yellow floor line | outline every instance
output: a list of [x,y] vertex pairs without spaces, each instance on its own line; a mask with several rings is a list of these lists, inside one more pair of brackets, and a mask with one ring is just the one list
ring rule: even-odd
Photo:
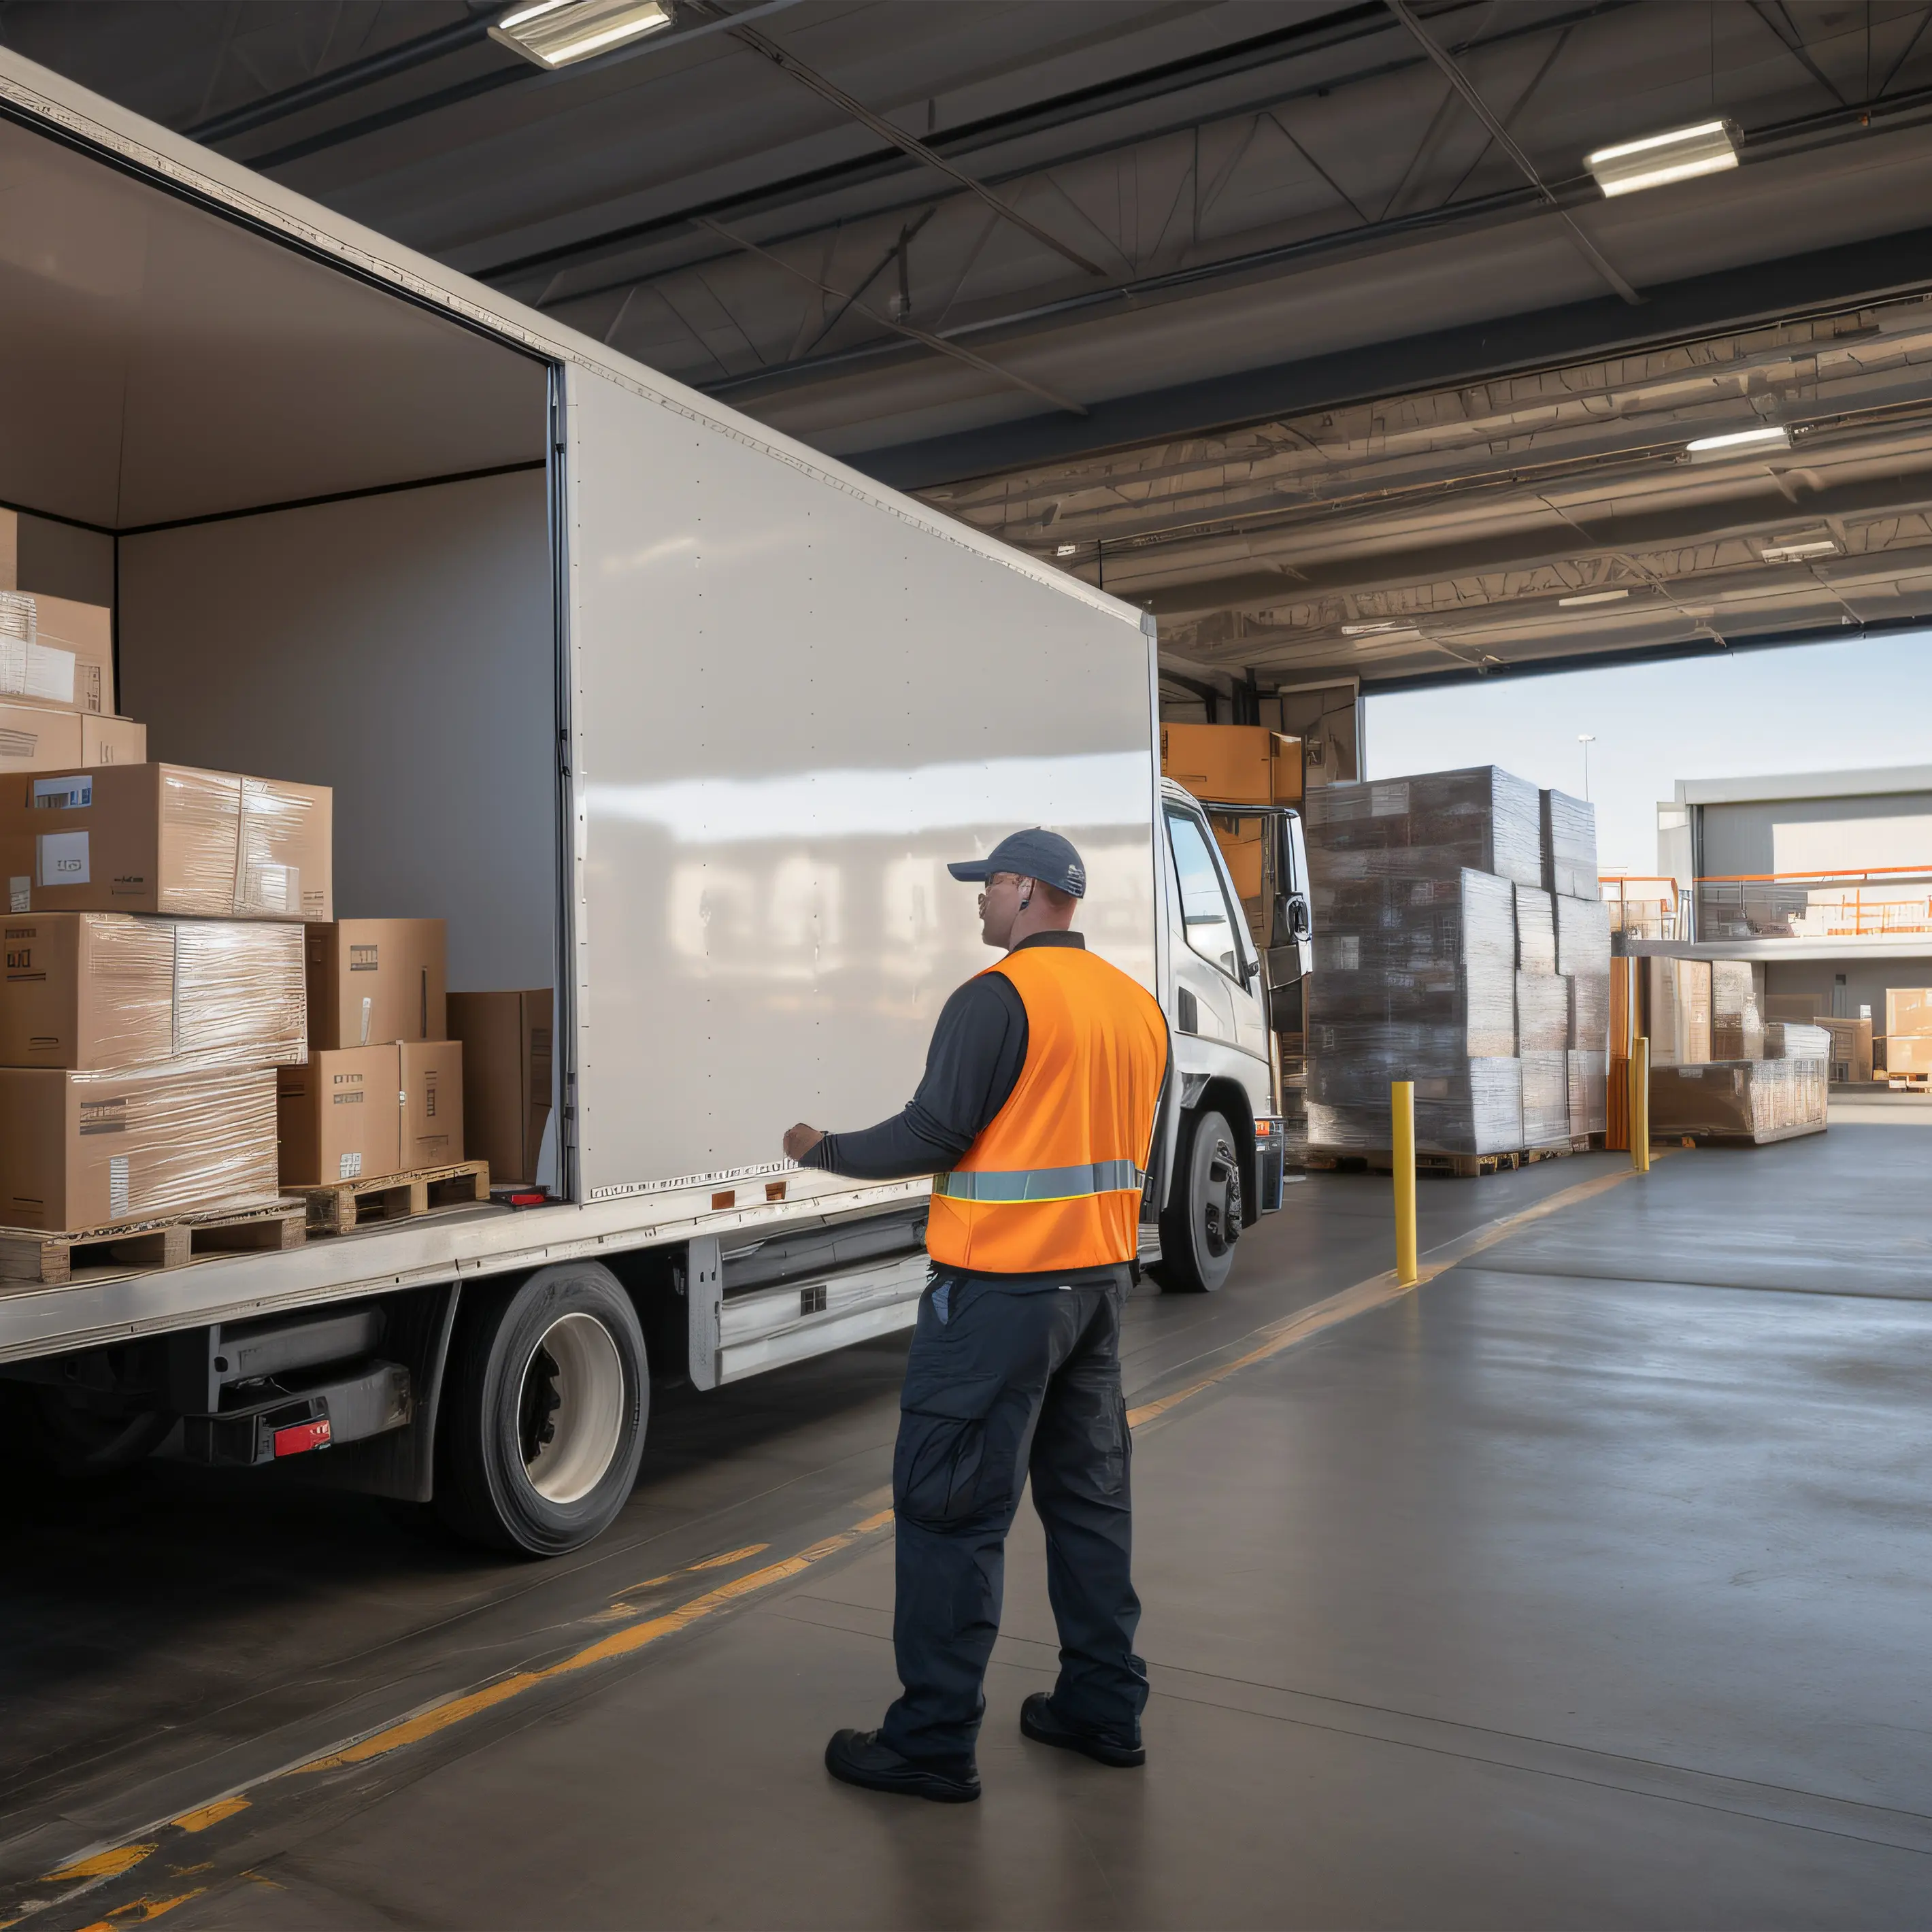
[[1256,1346],[1172,1394],[1128,1411],[1130,1427],[1138,1429],[1178,1407],[1250,1366],[1283,1352],[1318,1333],[1402,1298],[1450,1269],[1504,1240],[1534,1221],[1600,1195],[1631,1178],[1636,1169],[1625,1168],[1560,1190],[1544,1199],[1432,1250],[1420,1265],[1418,1282],[1406,1286],[1398,1282],[1393,1270],[1372,1276],[1260,1331],[1266,1338]]
[[[894,1513],[888,1507],[793,1556],[703,1593],[675,1610],[599,1639],[544,1669],[517,1672],[490,1684],[448,1698],[315,1757],[268,1774],[236,1791],[165,1821],[167,1827],[188,1834],[204,1831],[250,1808],[250,1800],[242,1794],[281,1779],[366,1763],[428,1738],[547,1682],[639,1652],[745,1599],[785,1582],[891,1524]],[[1129,1411],[1130,1426],[1139,1428],[1251,1366],[1352,1317],[1398,1299],[1412,1290],[1396,1283],[1392,1271],[1372,1276],[1258,1332],[1264,1338],[1255,1346],[1176,1391]],[[1630,1178],[1635,1170],[1623,1169],[1570,1187],[1431,1250],[1420,1270],[1419,1287],[1536,1220],[1602,1194]],[[98,1849],[47,1875],[43,1883],[80,1880],[82,1891],[134,1869],[159,1848],[159,1840],[142,1840]],[[168,1911],[200,1894],[191,1892],[166,1900],[141,1899],[116,1909],[84,1932],[111,1932]],[[706,1559],[620,1594],[631,1594],[689,1572],[718,1568],[760,1552],[770,1546],[760,1543]]]

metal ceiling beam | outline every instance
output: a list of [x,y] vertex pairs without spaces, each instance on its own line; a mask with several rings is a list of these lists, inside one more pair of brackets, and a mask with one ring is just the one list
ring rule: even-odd
[[1932,290],[1932,226],[1652,287],[1641,310],[1606,297],[1342,350],[1092,404],[1090,424],[1077,429],[1043,417],[912,444],[844,454],[843,458],[893,488],[919,489],[1382,399],[1680,341]]
[[[754,28],[732,21],[726,28],[733,39],[760,56],[846,116],[980,200],[1001,218],[1090,274],[1104,278],[1106,272],[1069,244],[1020,213],[1012,203],[916,137],[866,107],[796,55]],[[690,0],[690,4],[717,19],[718,12],[707,0]]]
[[841,290],[746,238],[734,234],[706,218],[700,218],[699,225],[736,247],[770,262],[784,272],[827,296],[858,309],[876,323],[1044,400],[1058,410],[1083,417],[1088,412],[1083,406],[1028,378],[908,323],[881,314],[859,300],[856,294]]
[[1506,154],[1563,224],[1577,250],[1625,302],[1635,305],[1643,299],[1598,249],[1452,57],[1426,31],[1406,0],[1385,0],[1385,3],[1448,80],[1450,86],[1488,130],[1493,142]]

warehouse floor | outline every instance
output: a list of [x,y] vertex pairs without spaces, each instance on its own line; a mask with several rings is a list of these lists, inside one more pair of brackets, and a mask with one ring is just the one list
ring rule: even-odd
[[[881,1524],[899,1346],[880,1346],[662,1411],[638,1497],[609,1539],[565,1565],[502,1569],[346,1499],[156,1471],[126,1499],[10,1523],[0,1730],[0,1906],[58,1898],[36,1925],[80,1925],[166,1906],[181,1928],[735,1925],[1922,1925],[1932,1891],[1932,1714],[1923,1611],[1932,1580],[1932,1276],[1922,1114],[1873,1097],[1821,1138],[1754,1151],[1670,1153],[1642,1180],[1607,1155],[1420,1190],[1434,1278],[1399,1298],[1375,1276],[1389,1243],[1386,1184],[1316,1176],[1248,1241],[1229,1288],[1208,1300],[1144,1294],[1130,1310],[1143,1640],[1154,1684],[1144,1772],[1112,1772],[1022,1742],[1017,1706],[1054,1668],[1036,1523],[1022,1516],[980,1754],[984,1802],[944,1808],[855,1792],[826,1778],[818,1754],[835,1726],[873,1722],[891,1694],[890,1524]],[[28,1882],[84,1851],[106,1855],[67,1877]]]

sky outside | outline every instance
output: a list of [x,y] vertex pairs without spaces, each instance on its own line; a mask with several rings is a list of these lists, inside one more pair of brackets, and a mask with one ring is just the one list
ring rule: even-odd
[[1582,732],[1595,734],[1588,751],[1590,796],[1598,808],[1600,867],[1642,874],[1656,871],[1655,802],[1671,797],[1677,779],[1932,763],[1932,633],[1778,649],[1552,675],[1490,680],[1367,699],[1366,721],[1367,776],[1381,778],[1479,764],[1497,764],[1535,784],[1581,794],[1584,788]]

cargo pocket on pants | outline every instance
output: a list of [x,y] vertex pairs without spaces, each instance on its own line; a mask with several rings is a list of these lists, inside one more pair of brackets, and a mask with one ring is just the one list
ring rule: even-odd
[[1003,1377],[969,1378],[940,1386],[908,1387],[908,1406],[902,1408],[894,1456],[893,1487],[896,1512],[914,1523],[938,1529],[956,1524],[1007,1502],[1013,1462],[1010,1449],[1003,1454],[989,1420],[1004,1386]]

